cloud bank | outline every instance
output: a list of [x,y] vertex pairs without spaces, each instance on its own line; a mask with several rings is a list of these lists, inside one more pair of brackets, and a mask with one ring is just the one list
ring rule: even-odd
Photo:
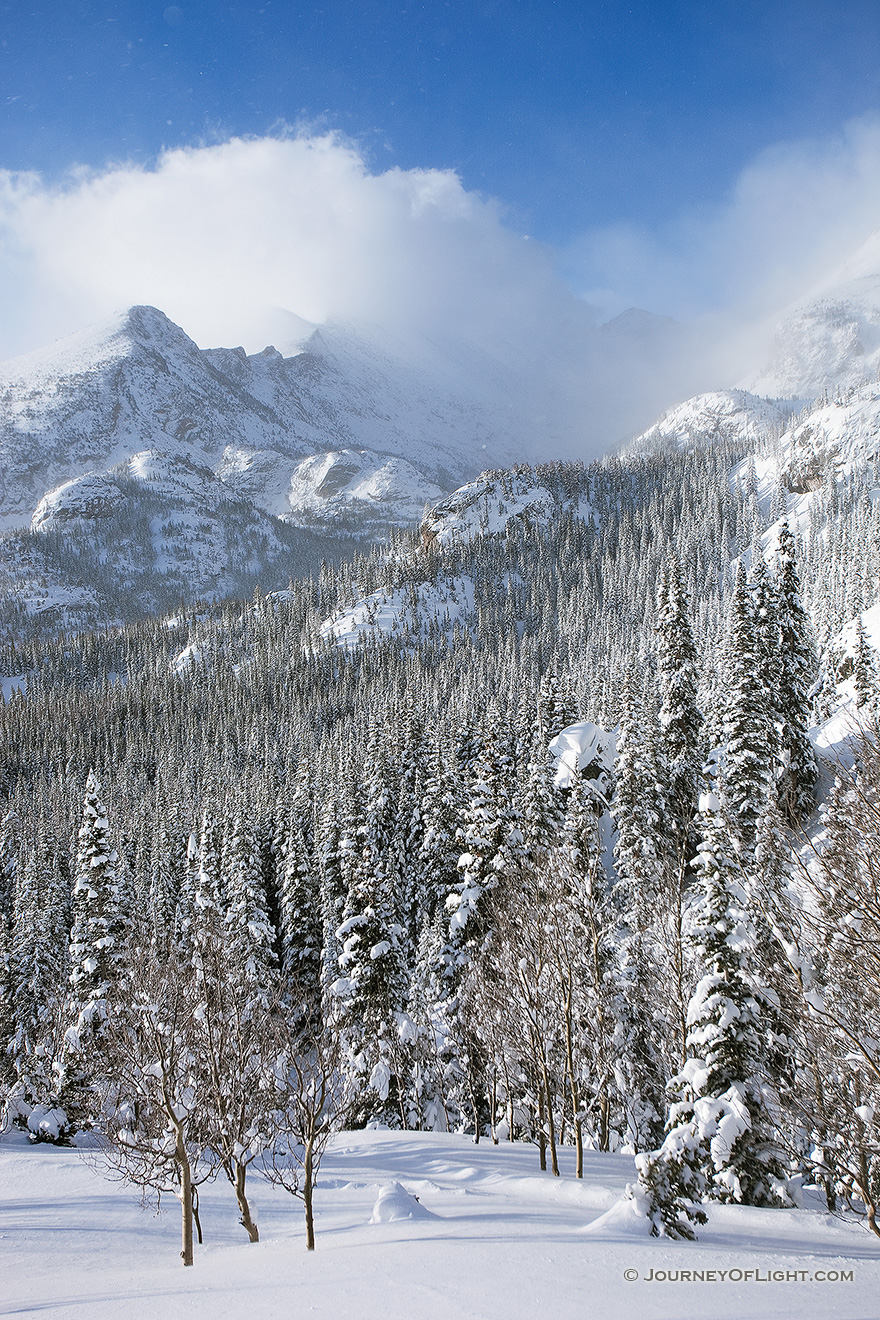
[[465,334],[487,334],[541,312],[554,283],[549,254],[504,227],[500,206],[465,190],[453,172],[434,170],[370,172],[355,149],[333,135],[229,141],[219,146],[168,151],[152,169],[123,166],[73,177],[52,188],[35,175],[2,175],[0,194],[4,265],[12,266],[19,291],[17,324],[6,316],[6,355],[25,339],[35,345],[58,325],[68,328],[134,302],[154,302],[204,345],[246,341],[256,348],[265,310],[281,306],[308,320],[372,320],[402,327],[458,326]]
[[[242,344],[256,352],[272,337],[273,313],[282,308],[314,323],[336,320],[384,325],[400,342],[460,336],[517,370],[542,427],[561,453],[591,455],[650,423],[659,411],[698,390],[723,387],[759,362],[771,318],[841,264],[880,222],[880,121],[852,123],[834,140],[783,145],[768,150],[742,173],[724,203],[688,215],[660,232],[624,226],[583,234],[560,254],[511,230],[499,203],[466,189],[454,173],[438,169],[372,171],[354,146],[335,135],[304,133],[169,151],[150,168],[126,165],[76,172],[54,185],[35,175],[0,172],[0,281],[4,290],[0,358],[29,350],[133,303],[156,304],[203,346]],[[656,321],[626,321],[610,333],[601,329],[593,303],[610,314],[633,305],[690,322],[693,333]]]
[[849,257],[880,224],[880,119],[873,117],[853,121],[828,138],[777,144],[765,150],[741,172],[723,201],[679,216],[674,223],[656,231],[630,225],[612,226],[581,235],[569,246],[564,258],[569,277],[584,296],[612,309],[636,303],[690,321],[712,316],[746,324],[778,314],[790,304],[805,297]]

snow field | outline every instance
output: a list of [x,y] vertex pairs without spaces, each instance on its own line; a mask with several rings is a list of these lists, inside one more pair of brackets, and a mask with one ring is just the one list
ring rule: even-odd
[[[562,1179],[539,1172],[536,1149],[520,1143],[493,1145],[457,1135],[368,1131],[339,1134],[324,1157],[316,1197],[317,1250],[306,1253],[301,1203],[254,1178],[251,1192],[263,1240],[251,1246],[237,1220],[232,1192],[222,1181],[201,1189],[201,1217],[206,1239],[189,1270],[179,1264],[179,1208],[175,1200],[142,1206],[138,1190],[105,1180],[90,1152],[29,1145],[22,1134],[10,1134],[0,1143],[0,1315],[51,1317],[55,1320],[225,1319],[316,1316],[336,1320],[526,1320],[536,1315],[566,1320],[619,1316],[651,1320],[784,1320],[868,1320],[877,1314],[880,1250],[865,1228],[833,1219],[818,1209],[779,1211],[715,1205],[695,1244],[645,1237],[646,1226],[621,1199],[635,1172],[629,1156],[588,1153],[583,1184],[573,1178],[573,1149],[561,1149]],[[715,1272],[715,1279],[682,1279],[681,1272]],[[799,1277],[774,1281],[774,1271]]]

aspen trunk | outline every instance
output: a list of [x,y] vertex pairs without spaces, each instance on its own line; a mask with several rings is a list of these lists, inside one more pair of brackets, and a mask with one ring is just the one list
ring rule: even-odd
[[180,1254],[184,1266],[192,1266],[194,1261],[193,1240],[193,1194],[191,1170],[184,1142],[182,1130],[178,1127],[176,1137],[176,1156],[181,1175],[181,1188],[180,1193],[182,1212],[182,1249]]
[[313,1211],[313,1138],[311,1134],[305,1148],[304,1167],[304,1201],[306,1225],[306,1242],[307,1250],[311,1251],[315,1250],[315,1241]]
[[249,1241],[253,1243],[259,1241],[259,1232],[256,1224],[252,1219],[245,1192],[246,1166],[239,1163],[236,1167],[234,1184],[237,1202],[240,1213],[240,1222],[248,1234]]
[[557,1156],[557,1148],[555,1124],[553,1113],[552,1097],[546,1065],[543,1054],[541,1060],[542,1085],[547,1113],[547,1123],[551,1157],[552,1176],[559,1177],[560,1173]]
[[583,1179],[583,1146],[582,1125],[579,1115],[580,1098],[577,1082],[573,1036],[571,995],[570,990],[566,998],[565,1012],[566,1034],[566,1063],[573,1116],[576,1151],[576,1178]]

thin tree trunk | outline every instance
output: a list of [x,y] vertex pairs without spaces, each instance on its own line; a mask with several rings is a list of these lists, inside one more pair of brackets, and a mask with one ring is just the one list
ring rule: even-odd
[[544,1093],[543,1088],[539,1083],[538,1090],[538,1132],[539,1154],[539,1166],[542,1171],[546,1171],[547,1167],[546,1152],[546,1139],[544,1109]]
[[580,1102],[575,1069],[572,1017],[572,1006],[571,985],[569,981],[566,990],[565,1008],[566,1046],[566,1060],[575,1134],[576,1156],[576,1178],[583,1179],[583,1148],[582,1125],[579,1115]]
[[178,1127],[176,1133],[176,1156],[181,1175],[181,1188],[180,1192],[182,1211],[182,1249],[180,1253],[184,1266],[192,1266],[194,1261],[193,1240],[193,1194],[191,1169],[185,1146],[182,1128]]
[[255,1244],[259,1239],[258,1227],[251,1217],[248,1201],[245,1193],[246,1165],[237,1162],[235,1169],[234,1185],[238,1207],[240,1211],[240,1222],[248,1234],[249,1241]]
[[477,1096],[470,1067],[469,1066],[468,1071],[469,1088],[471,1099],[475,1130],[473,1140],[473,1144],[479,1144],[480,1136],[479,1107]]
[[553,1113],[552,1096],[550,1088],[546,1062],[542,1051],[541,1060],[542,1086],[544,1091],[547,1114],[547,1122],[550,1147],[552,1172],[555,1177],[560,1177],[560,1172],[558,1164],[555,1125]]
[[198,1204],[198,1192],[196,1188],[192,1189],[192,1214],[197,1236],[197,1241],[199,1245],[203,1245],[203,1238],[200,1220]]
[[605,1082],[601,1100],[600,1141],[600,1151],[607,1152],[610,1147],[610,1102],[606,1084]]
[[307,1250],[311,1251],[315,1250],[315,1239],[313,1213],[313,1188],[314,1184],[313,1167],[313,1149],[314,1137],[310,1132],[305,1148],[304,1161],[304,1188],[303,1192],[306,1224],[306,1242]]

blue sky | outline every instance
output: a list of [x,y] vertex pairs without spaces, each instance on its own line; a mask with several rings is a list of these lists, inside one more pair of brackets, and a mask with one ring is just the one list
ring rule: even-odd
[[164,147],[209,142],[238,134],[265,135],[283,122],[335,128],[359,141],[371,166],[454,168],[465,185],[504,200],[516,228],[561,246],[585,228],[621,222],[661,226],[683,210],[720,201],[746,163],[770,143],[825,135],[852,118],[880,109],[880,4],[875,0],[795,0],[600,4],[567,0],[396,0],[329,0],[313,5],[281,0],[184,0],[180,5],[108,0],[5,0],[2,12],[2,109],[0,165],[16,170],[35,169],[52,176],[76,163],[98,166],[124,158],[147,163]]
[[278,329],[278,308],[317,323],[329,318],[382,324],[413,342],[413,331],[463,336],[526,364],[537,338],[578,376],[585,330],[634,305],[690,324],[712,353],[695,377],[692,336],[678,385],[654,363],[664,402],[681,390],[730,384],[760,362],[778,314],[830,275],[880,226],[880,0],[751,0],[663,3],[575,0],[322,0],[186,0],[178,5],[129,0],[0,0],[0,358],[27,351],[137,301],[158,305],[202,344],[239,343],[258,351]]

